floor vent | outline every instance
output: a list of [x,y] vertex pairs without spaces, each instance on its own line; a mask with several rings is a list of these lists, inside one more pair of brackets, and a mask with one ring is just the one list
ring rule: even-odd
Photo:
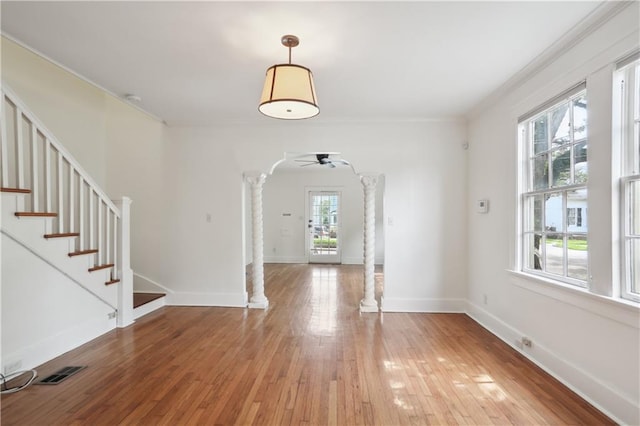
[[49,385],[55,385],[63,381],[86,367],[87,366],[67,366],[37,382],[34,384]]

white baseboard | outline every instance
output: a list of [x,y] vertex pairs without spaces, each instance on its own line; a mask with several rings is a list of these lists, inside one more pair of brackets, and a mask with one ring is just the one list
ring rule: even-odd
[[228,307],[247,307],[247,297],[246,292],[242,293],[206,293],[184,292],[174,292],[166,295],[166,305],[181,306],[205,306]]
[[445,313],[449,312],[462,313],[466,311],[466,299],[430,299],[386,298],[382,297],[381,310],[384,312],[403,312],[426,313]]
[[607,384],[599,380],[556,354],[547,348],[535,342],[532,348],[521,347],[520,342],[523,333],[507,324],[489,312],[474,304],[467,302],[467,314],[479,324],[519,352],[605,414],[619,424],[640,425],[640,404],[610,388]]
[[97,314],[101,317],[90,320],[81,322],[76,326],[22,348],[19,350],[2,356],[3,367],[19,360],[22,365],[19,370],[35,369],[34,368],[82,345],[116,328],[116,319],[107,319],[107,312]]

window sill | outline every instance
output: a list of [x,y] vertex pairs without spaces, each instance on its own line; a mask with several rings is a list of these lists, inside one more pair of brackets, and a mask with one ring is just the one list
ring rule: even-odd
[[516,285],[527,290],[567,303],[592,313],[624,324],[636,328],[640,328],[640,304],[634,302],[616,298],[594,294],[583,288],[573,286],[519,271],[507,270],[513,277],[512,282]]

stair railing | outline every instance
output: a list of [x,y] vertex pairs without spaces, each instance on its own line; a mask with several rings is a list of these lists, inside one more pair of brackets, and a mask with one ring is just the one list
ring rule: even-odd
[[[96,250],[94,266],[113,265],[111,280],[121,286],[117,293],[132,287],[131,283],[122,283],[129,275],[129,216],[123,217],[120,210],[75,159],[37,117],[27,107],[3,81],[1,93],[2,99],[0,115],[0,178],[2,187],[20,190],[30,190],[30,195],[25,200],[25,211],[36,213],[55,213],[51,232],[60,236],[80,234],[75,238],[75,253],[92,252]],[[131,315],[126,307],[119,306],[118,323],[123,327]],[[127,232],[126,237],[121,234]]]

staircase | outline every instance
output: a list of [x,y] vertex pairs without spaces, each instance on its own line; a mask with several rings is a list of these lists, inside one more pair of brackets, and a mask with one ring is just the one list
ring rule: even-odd
[[9,238],[55,269],[114,309],[118,326],[123,327],[133,323],[133,280],[129,256],[129,198],[112,201],[56,138],[3,82],[0,118],[0,189],[2,196],[2,237]]

